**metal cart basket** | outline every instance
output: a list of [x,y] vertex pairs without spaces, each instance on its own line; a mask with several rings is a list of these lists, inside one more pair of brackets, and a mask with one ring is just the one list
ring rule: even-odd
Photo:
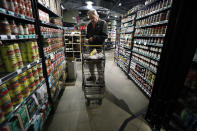
[[[83,89],[86,100],[86,105],[89,106],[91,102],[92,100],[100,105],[102,104],[102,100],[104,96],[105,88],[105,78],[104,74],[105,68],[105,52],[104,45],[84,45],[86,44],[82,45],[82,89]],[[88,81],[88,79],[93,73],[96,79],[94,80]],[[96,49],[97,53],[91,56],[90,57],[90,53],[95,49]]]

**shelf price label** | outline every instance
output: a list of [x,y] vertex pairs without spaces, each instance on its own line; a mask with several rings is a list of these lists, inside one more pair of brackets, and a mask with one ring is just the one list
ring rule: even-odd
[[6,13],[6,10],[1,8],[0,7],[0,12],[5,13]]
[[27,66],[28,69],[32,67],[31,66],[30,64],[28,65]]
[[8,39],[7,35],[0,35],[1,40],[7,40]]
[[14,35],[10,35],[10,39],[16,39],[16,36]]
[[18,69],[20,70],[17,70],[17,74],[21,74],[22,73],[22,69]]
[[8,14],[14,16],[14,12],[10,11],[8,11]]

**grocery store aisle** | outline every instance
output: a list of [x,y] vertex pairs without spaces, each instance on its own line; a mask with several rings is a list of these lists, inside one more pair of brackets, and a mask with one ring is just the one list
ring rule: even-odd
[[[110,51],[106,53],[107,58],[106,69],[106,92],[105,97],[101,106],[97,106],[95,105],[90,107],[86,107],[83,92],[81,88],[81,65],[79,62],[77,65],[77,71],[78,75],[77,80],[75,86],[67,86],[60,100],[56,111],[54,115],[49,119],[51,119],[47,127],[46,131],[55,131],[53,130],[62,131],[117,131],[121,125],[124,120],[131,116],[128,112],[138,111],[142,109],[148,101],[135,86],[131,81],[127,79],[125,75],[116,65],[113,61],[113,53],[114,52]],[[135,119],[134,121],[130,122],[126,129],[129,131],[148,131],[150,130],[144,122],[140,119]],[[132,90],[128,89],[131,88]]]

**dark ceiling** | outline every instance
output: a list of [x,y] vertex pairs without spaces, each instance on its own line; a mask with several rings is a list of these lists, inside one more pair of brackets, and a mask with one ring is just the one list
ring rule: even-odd
[[[93,6],[98,12],[101,17],[106,17],[110,16],[111,13],[125,14],[128,10],[135,6],[139,4],[142,4],[146,1],[144,0],[89,0],[93,2]],[[80,17],[82,17],[87,16],[87,9],[83,8],[86,7],[86,1],[89,1],[87,0],[62,0],[62,3],[65,9],[65,10],[69,10],[76,9],[80,11]],[[121,3],[121,6],[119,6],[119,3]]]

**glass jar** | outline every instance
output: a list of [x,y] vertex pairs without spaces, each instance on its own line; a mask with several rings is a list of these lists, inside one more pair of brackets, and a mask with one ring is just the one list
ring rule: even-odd
[[24,35],[28,35],[29,33],[28,25],[26,23],[23,27],[24,31]]
[[11,35],[11,30],[10,25],[5,17],[4,20],[0,20],[0,34],[5,35]]
[[10,23],[10,25],[11,31],[13,35],[17,35],[18,33],[18,29],[16,25],[14,20],[13,19]]
[[0,8],[2,8],[8,10],[8,5],[6,0],[0,0]]
[[24,35],[24,30],[22,25],[21,22],[18,26],[19,32],[20,35]]
[[7,0],[8,7],[8,11],[9,10],[13,12],[15,12],[15,8],[13,0]]

